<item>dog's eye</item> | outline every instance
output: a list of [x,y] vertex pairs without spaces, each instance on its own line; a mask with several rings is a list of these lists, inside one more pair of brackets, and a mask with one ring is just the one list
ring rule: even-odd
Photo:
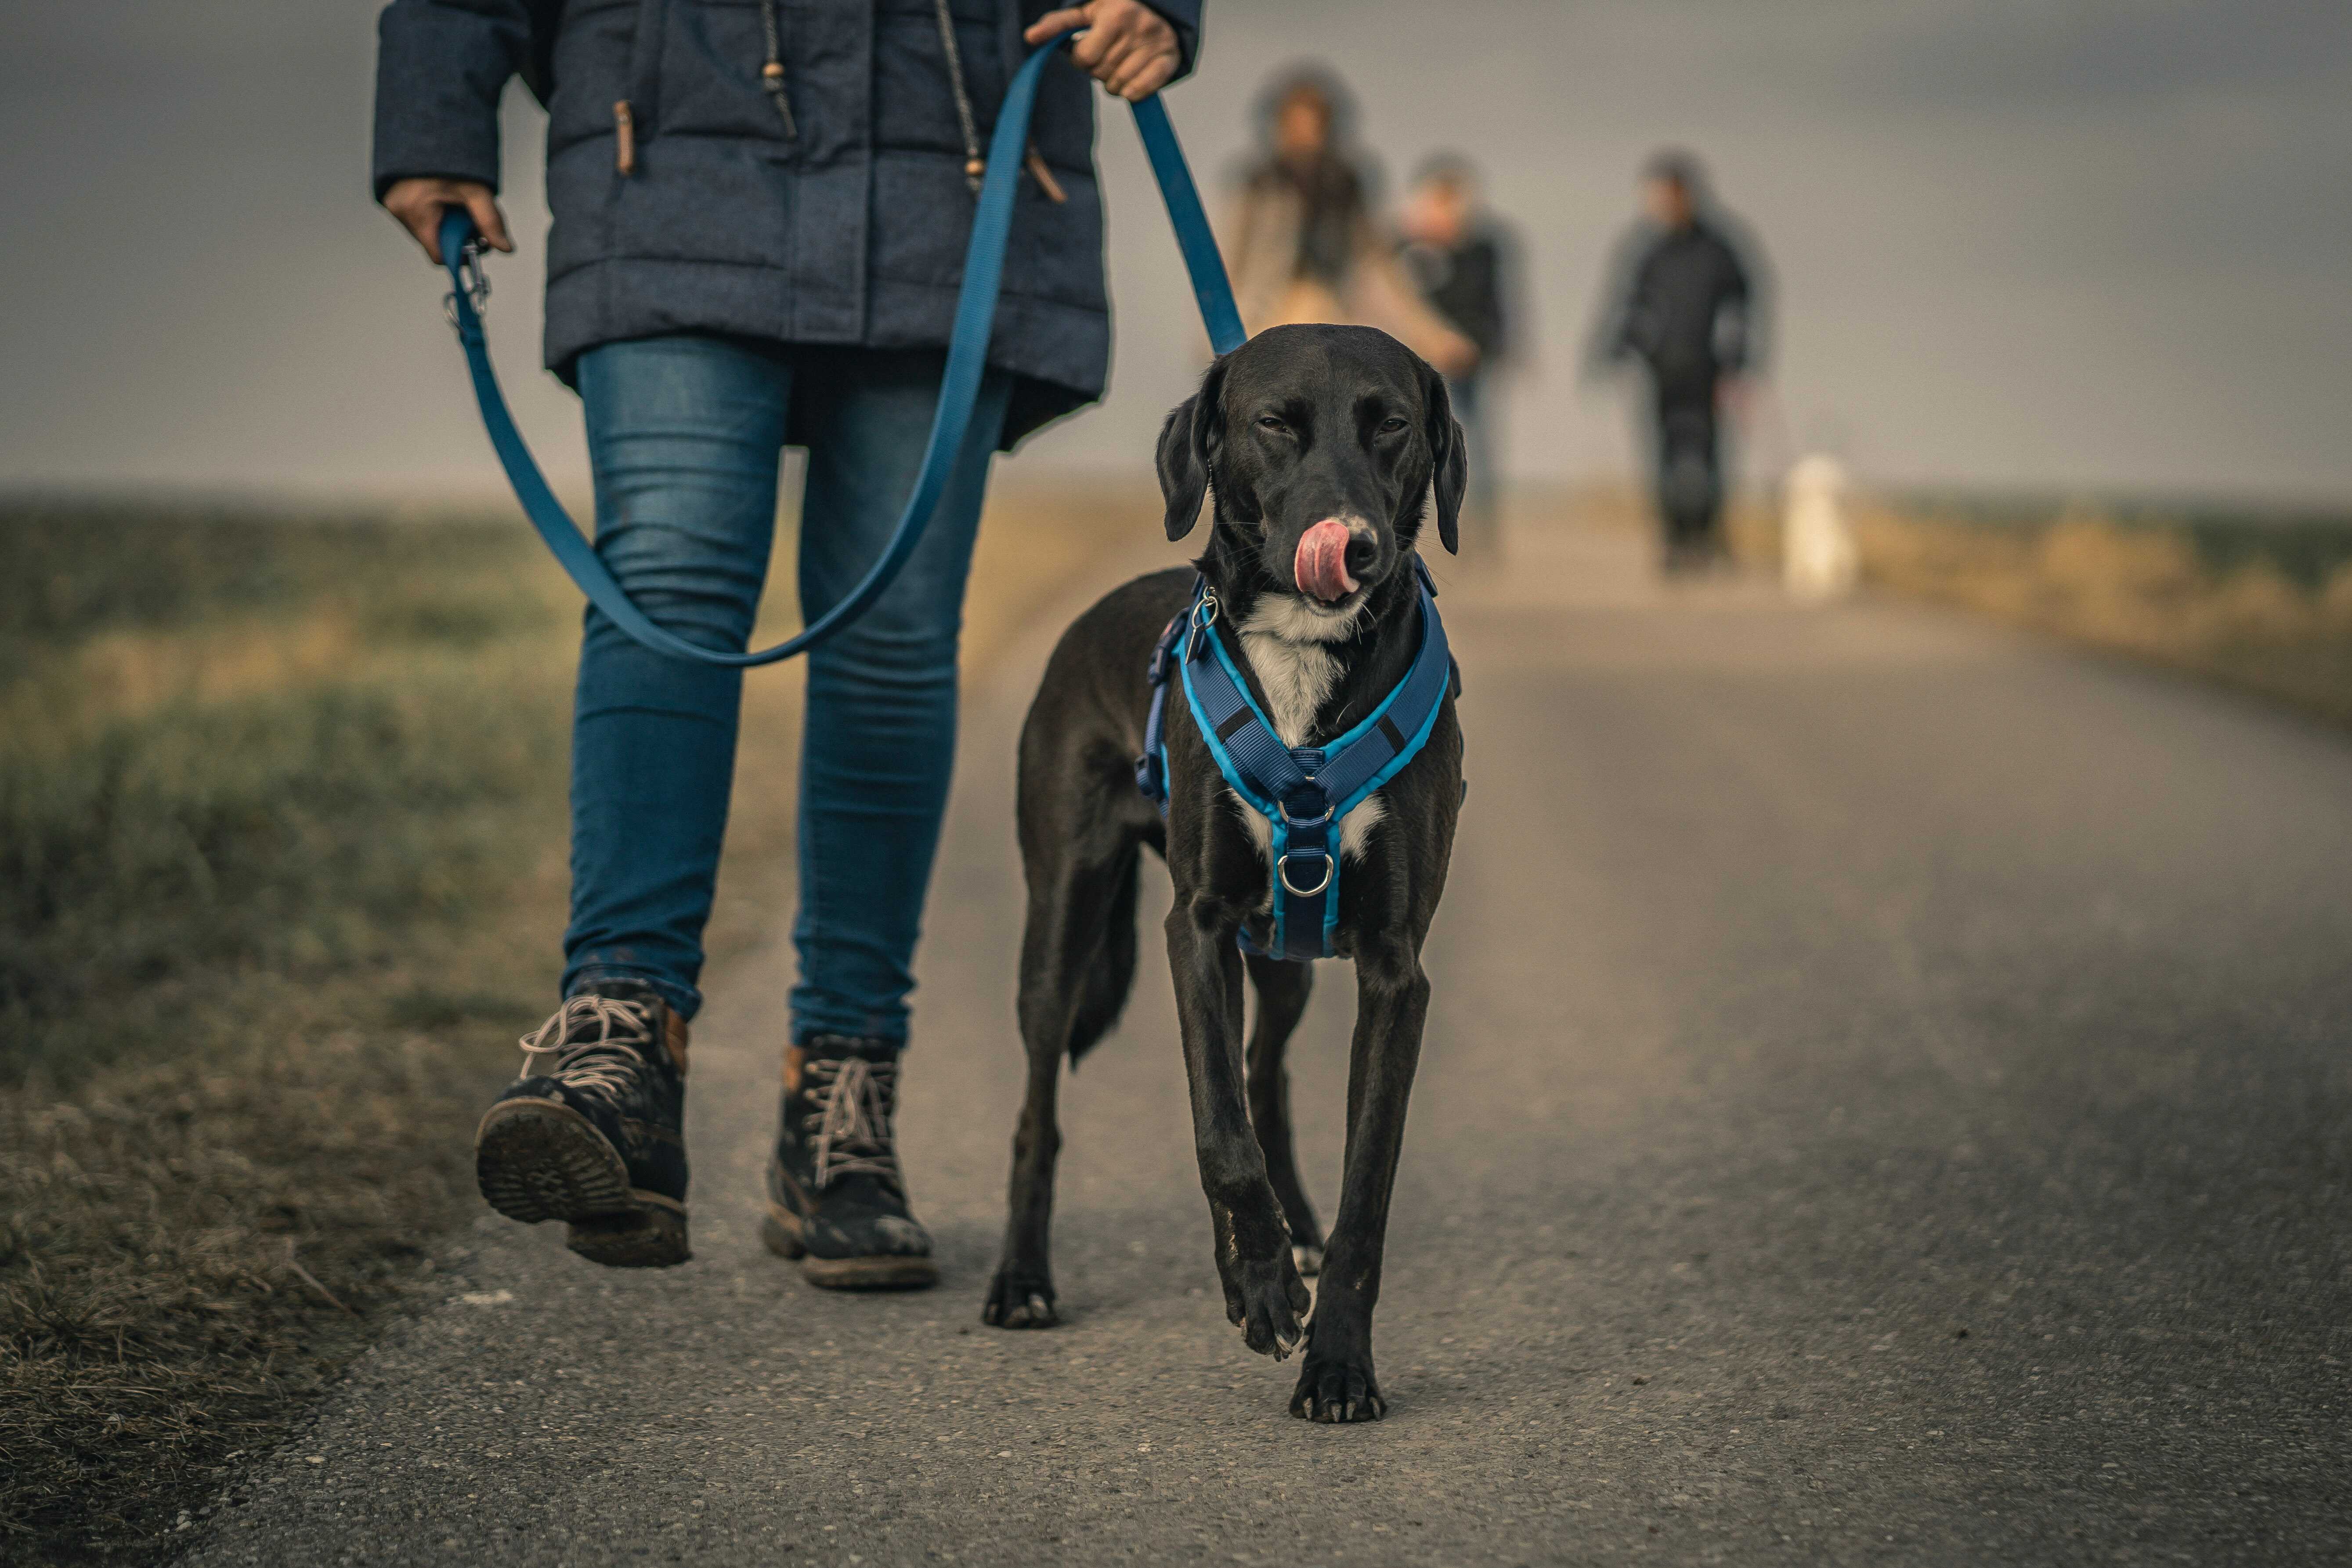
[[1276,416],[1269,415],[1261,416],[1257,421],[1258,427],[1273,433],[1287,433],[1288,427],[1283,420]]
[[1408,427],[1408,421],[1402,416],[1391,416],[1379,426],[1379,433],[1386,435],[1402,432]]

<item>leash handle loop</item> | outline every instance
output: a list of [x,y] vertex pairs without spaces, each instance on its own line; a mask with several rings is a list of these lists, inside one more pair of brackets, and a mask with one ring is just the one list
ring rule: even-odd
[[[644,616],[557,500],[512,418],[489,359],[480,312],[488,292],[472,219],[462,207],[445,208],[437,237],[452,289],[444,304],[464,350],[478,405],[490,442],[527,516],[562,567],[592,603],[630,637],[649,648],[697,662],[735,668],[757,667],[790,658],[836,635],[874,605],[905,566],[935,513],[970,431],[1000,295],[1028,130],[1044,64],[1070,35],[1040,45],[1016,73],[999,109],[975,212],[937,410],[915,488],[881,555],[849,594],[788,641],[754,652],[710,648],[688,641]],[[1171,217],[1213,345],[1220,354],[1239,346],[1244,336],[1224,268],[1165,107],[1156,94],[1133,105],[1134,117]]]

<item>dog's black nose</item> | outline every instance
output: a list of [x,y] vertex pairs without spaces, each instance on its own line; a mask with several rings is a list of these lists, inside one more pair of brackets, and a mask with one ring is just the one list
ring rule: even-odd
[[1364,579],[1377,558],[1379,548],[1377,537],[1366,532],[1352,532],[1345,550],[1343,560],[1349,574],[1360,581]]

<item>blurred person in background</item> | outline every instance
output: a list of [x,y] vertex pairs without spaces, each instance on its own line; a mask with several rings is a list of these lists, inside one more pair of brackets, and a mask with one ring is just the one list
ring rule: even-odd
[[1501,372],[1513,350],[1515,244],[1503,224],[1483,206],[1475,168],[1461,154],[1440,153],[1425,161],[1408,195],[1399,220],[1399,255],[1426,304],[1470,342],[1476,354],[1470,365],[1448,376],[1453,410],[1465,430],[1472,475],[1464,517],[1482,547],[1493,544],[1499,472],[1495,458],[1495,401]]
[[1296,68],[1276,77],[1259,102],[1260,152],[1244,171],[1221,240],[1244,325],[1252,334],[1277,325],[1307,322],[1366,325],[1387,331],[1448,375],[1469,373],[1477,362],[1476,345],[1429,307],[1400,268],[1373,206],[1371,176],[1353,144],[1353,100],[1336,77],[1318,68]]
[[1762,365],[1764,312],[1754,253],[1734,220],[1712,205],[1698,162],[1686,152],[1667,150],[1646,164],[1641,184],[1643,216],[1622,246],[1591,352],[1596,366],[1638,360],[1648,371],[1653,396],[1655,493],[1664,535],[1664,565],[1669,573],[1706,569],[1722,557],[1721,516],[1725,494],[1718,412],[1744,402],[1746,380]]
[[[747,647],[770,558],[782,447],[808,448],[798,588],[808,621],[840,601],[882,552],[920,468],[939,393],[988,136],[1004,89],[1031,46],[1081,24],[1091,29],[1041,80],[994,336],[970,435],[919,548],[870,612],[808,655],[798,826],[797,959],[780,1130],[769,1175],[768,1244],[829,1288],[919,1287],[936,1280],[929,1237],[910,1214],[893,1128],[914,952],[950,776],[962,595],[992,453],[1101,395],[1110,343],[1089,74],[1123,98],[1141,99],[1191,68],[1202,0],[1097,0],[1055,11],[1039,0],[940,0],[936,5],[558,5],[535,0],[394,0],[381,14],[373,194],[436,263],[443,210],[465,209],[492,248],[512,250],[499,206],[500,96],[518,74],[549,110],[545,363],[582,395],[594,484],[597,551],[648,616],[683,638],[732,652]],[[668,1265],[688,1257],[682,1082],[731,785],[742,673],[643,648],[592,606],[585,616],[572,752],[572,897],[559,1009],[526,1041],[522,1075],[485,1115],[476,1142],[484,1195],[510,1218],[566,1220],[573,1249],[605,1265]]]

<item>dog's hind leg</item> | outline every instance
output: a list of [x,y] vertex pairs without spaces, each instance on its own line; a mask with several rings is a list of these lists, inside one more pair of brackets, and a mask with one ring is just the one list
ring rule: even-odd
[[1247,1049],[1247,1084],[1251,1119],[1270,1181],[1287,1221],[1294,1261],[1302,1276],[1314,1276],[1320,1268],[1324,1252],[1323,1235],[1298,1172],[1293,1140],[1286,1057],[1287,1042],[1306,1010],[1312,988],[1312,964],[1251,954],[1245,959],[1248,975],[1258,1000]]
[[1389,1208],[1431,990],[1418,960],[1419,932],[1363,943],[1356,956],[1360,994],[1348,1091],[1349,1127],[1341,1196],[1318,1289],[1304,1366],[1291,1400],[1291,1414],[1319,1421],[1345,1422],[1380,1419],[1387,1408],[1374,1373],[1370,1322],[1380,1290]]
[[1061,1142],[1056,1113],[1060,1052],[1032,1046],[1029,1051],[1026,1095],[1014,1137],[1007,1229],[1001,1260],[982,1309],[983,1322],[1008,1329],[1047,1328],[1058,1321],[1051,1272],[1049,1237],[1055,1162]]
[[1088,906],[1076,918],[1091,921],[1092,949],[1075,966],[1075,1003],[1065,1033],[1063,1050],[1074,1065],[1118,1022],[1131,991],[1139,953],[1137,914],[1140,855],[1138,839],[1129,838],[1107,870],[1109,885],[1107,898],[1098,888],[1089,887],[1084,896],[1074,894],[1067,907]]
[[1055,1166],[1060,1142],[1056,1111],[1062,1060],[1079,1057],[1117,1020],[1131,984],[1137,954],[1135,911],[1140,837],[1108,824],[1075,845],[1056,844],[1034,859],[1020,979],[1019,1015],[1028,1062],[1026,1093],[1013,1143],[1007,1230],[1001,1261],[983,1308],[983,1322],[1010,1329],[1048,1327],[1058,1321],[1050,1264],[1050,1226]]

